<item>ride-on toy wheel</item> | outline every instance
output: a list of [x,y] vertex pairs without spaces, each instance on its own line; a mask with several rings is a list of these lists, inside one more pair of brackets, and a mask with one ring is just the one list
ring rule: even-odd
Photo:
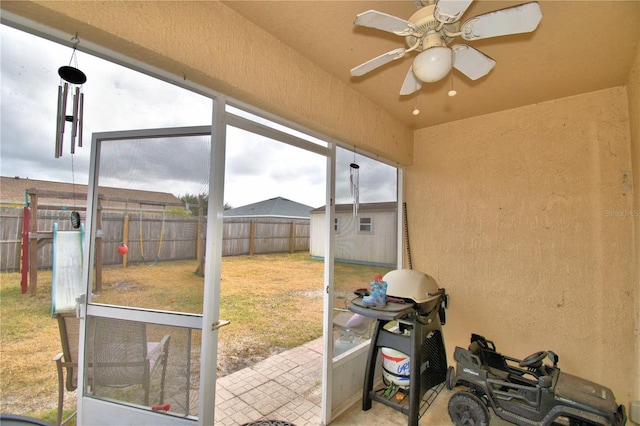
[[455,386],[456,382],[455,381],[456,379],[455,374],[455,370],[453,366],[449,366],[446,375],[446,381],[445,381],[447,389],[452,390]]
[[450,398],[448,406],[448,411],[453,424],[457,426],[489,426],[490,415],[487,408],[480,398],[469,392],[462,391],[455,394]]

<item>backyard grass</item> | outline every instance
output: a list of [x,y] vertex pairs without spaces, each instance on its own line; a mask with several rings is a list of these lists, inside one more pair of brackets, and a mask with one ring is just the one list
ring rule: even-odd
[[[322,332],[323,288],[324,262],[310,259],[308,253],[228,257],[223,258],[222,267],[220,318],[231,321],[231,325],[220,330],[218,375],[225,375],[286,349],[295,347],[321,336]],[[20,294],[20,273],[0,273],[0,361],[0,391],[2,412],[33,416],[54,423],[57,397],[57,378],[52,358],[61,351],[57,324],[51,316],[51,272],[39,271],[37,297]],[[143,264],[121,268],[105,268],[103,272],[103,288],[95,302],[173,311],[202,313],[203,278],[195,275],[196,261],[159,262],[151,267]],[[335,264],[336,307],[345,307],[354,289],[367,286],[373,276],[388,271],[384,268],[347,264]]]

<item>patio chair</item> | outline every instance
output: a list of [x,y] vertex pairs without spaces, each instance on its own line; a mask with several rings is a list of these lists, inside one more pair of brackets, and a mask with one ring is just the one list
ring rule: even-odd
[[164,404],[164,386],[169,345],[170,335],[165,335],[160,342],[147,342],[146,331],[146,324],[138,322],[105,318],[98,318],[93,324],[93,358],[92,378],[90,383],[95,395],[98,386],[115,387],[127,387],[140,384],[144,390],[143,406],[149,406],[149,397],[152,377],[160,370],[160,389],[159,404]]
[[[144,404],[148,407],[152,376],[161,369],[159,403],[164,404],[164,387],[170,335],[165,335],[160,342],[146,342],[146,325],[142,323],[102,318],[93,318],[89,325],[87,358],[89,362],[89,367],[86,372],[87,382],[95,394],[96,386],[125,387],[135,385],[142,385],[144,392]],[[78,347],[79,337],[79,322],[74,313],[58,313],[54,315],[58,323],[63,352],[55,357],[58,376],[58,403],[57,424],[62,425],[75,416],[75,412],[62,422],[64,390],[73,391],[77,389]]]

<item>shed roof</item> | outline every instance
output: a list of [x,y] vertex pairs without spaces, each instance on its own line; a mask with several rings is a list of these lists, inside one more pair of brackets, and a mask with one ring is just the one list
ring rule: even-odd
[[[360,203],[358,207],[358,212],[366,212],[397,211],[397,202],[393,201],[391,202]],[[353,212],[353,204],[336,204],[335,209],[336,213]],[[325,212],[325,206],[323,206],[318,208],[311,211],[312,214],[321,214]]]
[[306,205],[280,197],[276,197],[270,199],[224,211],[224,217],[275,217],[298,218],[310,219],[310,211],[313,210],[313,207]]

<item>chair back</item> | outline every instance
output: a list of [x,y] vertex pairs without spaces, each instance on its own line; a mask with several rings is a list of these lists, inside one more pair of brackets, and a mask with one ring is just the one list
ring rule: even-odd
[[79,329],[79,320],[74,313],[64,313],[60,312],[53,315],[57,320],[59,328],[63,355],[66,371],[65,387],[69,391],[74,391],[77,387],[77,381]]
[[139,322],[102,318],[98,318],[93,325],[93,379],[95,385],[122,387],[138,384],[144,384],[148,382],[149,376],[149,363],[147,359],[147,347],[146,328],[145,324]]

